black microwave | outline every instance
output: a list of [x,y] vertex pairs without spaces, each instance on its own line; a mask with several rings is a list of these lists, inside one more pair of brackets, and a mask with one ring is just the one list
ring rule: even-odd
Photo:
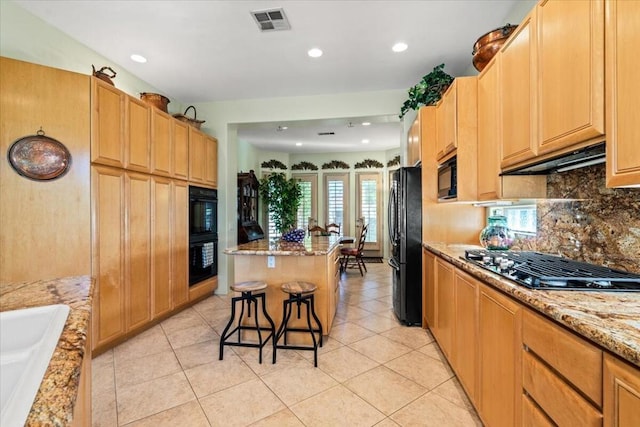
[[449,199],[457,197],[457,158],[455,157],[438,167],[438,199]]

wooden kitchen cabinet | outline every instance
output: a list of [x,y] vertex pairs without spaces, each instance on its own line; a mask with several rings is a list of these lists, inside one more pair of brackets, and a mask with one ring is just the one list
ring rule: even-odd
[[152,143],[151,156],[151,173],[155,175],[166,176],[172,176],[173,145],[172,124],[173,119],[169,115],[154,107],[151,112],[151,139]]
[[170,311],[172,307],[171,296],[171,219],[172,214],[171,193],[171,180],[164,178],[152,177],[152,194],[151,209],[152,213],[151,232],[151,270],[152,314],[154,318],[161,316]]
[[511,165],[533,158],[537,155],[536,124],[536,90],[537,86],[536,63],[536,8],[526,17],[503,46],[499,58],[499,71],[498,86],[496,90],[500,95],[498,122],[500,127],[499,136],[502,154],[500,167],[504,169]]
[[[563,151],[572,146],[588,141],[604,140],[604,0],[578,0],[574,1],[544,0],[537,4],[537,58],[535,79],[538,85],[537,100],[537,138],[538,153],[543,154],[558,151]],[[629,52],[634,55],[635,49],[629,46]]]
[[[546,198],[546,177],[541,175],[500,176],[501,168],[501,158],[504,154],[504,150],[514,150],[514,144],[503,143],[503,133],[507,135],[510,142],[519,141],[530,148],[534,141],[533,137],[527,137],[531,127],[529,117],[531,107],[528,102],[522,102],[521,97],[527,98],[511,88],[504,88],[505,84],[527,86],[523,82],[527,79],[502,77],[504,57],[513,63],[513,57],[522,46],[517,47],[530,25],[526,20],[516,31],[515,38],[510,39],[507,43],[508,52],[498,53],[478,77],[478,141],[477,188],[478,200],[484,201],[506,199],[533,198]],[[517,110],[526,110],[526,113],[516,114]],[[516,149],[521,153],[529,149]],[[504,102],[509,106],[503,108]]]
[[107,344],[122,335],[126,332],[125,308],[126,293],[125,284],[125,268],[124,215],[126,202],[125,195],[125,170],[94,166],[91,171],[92,197],[92,276],[96,279],[92,311],[93,343],[94,348]]
[[[556,425],[602,426],[602,367],[603,353],[600,349],[560,326],[526,308],[523,312],[522,331],[523,350],[522,355],[522,391],[549,420],[553,421]],[[523,411],[522,419],[525,424],[527,414]],[[523,398],[523,408],[527,405]]]
[[436,302],[435,321],[431,329],[441,349],[447,358],[451,360],[452,353],[454,326],[454,318],[455,314],[454,307],[454,266],[440,258],[435,258],[435,298]]
[[208,135],[204,135],[205,145],[205,156],[204,160],[205,164],[205,183],[213,187],[217,187],[217,165],[218,161],[217,156],[217,151],[218,143],[217,139]]
[[640,150],[637,145],[640,140],[640,129],[637,125],[637,103],[640,98],[640,85],[637,75],[637,49],[640,43],[640,1],[627,1],[611,0],[606,2],[606,76],[606,151],[607,187],[640,186]]
[[151,170],[151,130],[150,126],[151,116],[151,107],[147,104],[140,100],[127,96],[125,100],[125,169],[149,173]]
[[189,180],[198,183],[204,184],[208,186],[217,187],[217,139],[189,127]]
[[335,247],[328,255],[327,270],[328,268],[327,279],[328,290],[327,295],[328,302],[327,307],[328,312],[327,317],[330,321],[329,325],[323,326],[326,330],[326,333],[331,330],[332,323],[335,315],[339,298],[340,265],[339,247]]
[[435,255],[429,251],[423,248],[422,263],[423,273],[422,271],[423,289],[422,295],[423,301],[423,313],[422,328],[432,328],[435,324],[436,303],[435,298]]
[[188,179],[189,173],[189,125],[183,122],[176,120],[171,120],[171,132],[173,147],[173,156],[172,160],[173,164],[172,169],[172,177],[179,179]]
[[457,198],[448,201],[475,201],[477,197],[477,167],[478,163],[477,152],[477,76],[456,78],[444,95],[440,103],[436,108],[436,139],[437,159],[440,164],[455,156],[457,165]]
[[151,177],[145,174],[135,173],[125,173],[125,184],[126,204],[124,208],[126,213],[125,244],[125,287],[126,291],[125,312],[127,331],[142,326],[151,320],[150,286],[151,280]]
[[206,150],[204,134],[190,127],[189,128],[189,180],[198,183],[205,183],[205,162]]
[[500,116],[500,95],[498,83],[500,55],[499,53],[483,70],[478,77],[478,167],[477,186],[478,200],[490,200],[499,198],[500,192],[500,157],[501,149],[500,145],[501,137],[500,127],[501,123]]
[[436,108],[436,156],[439,161],[455,150],[457,146],[457,131],[456,108],[457,89],[458,79],[454,80],[445,92]]
[[91,162],[116,167],[124,167],[125,161],[125,102],[127,95],[114,87],[96,78],[91,78],[91,103],[92,107],[91,122]]
[[407,166],[413,166],[417,164],[421,159],[421,143],[420,138],[421,134],[420,111],[418,111],[418,114],[413,122],[408,135],[407,144]]
[[91,126],[92,130],[91,147],[91,159],[92,163],[100,164],[143,172],[150,172],[151,138],[150,120],[151,108],[143,102],[127,95],[118,89],[96,78],[91,78],[92,89],[91,94],[92,103]]
[[454,277],[455,295],[455,304],[453,352],[452,364],[461,383],[472,401],[476,401],[477,391],[477,377],[478,355],[477,351],[478,341],[478,304],[478,296],[479,282],[469,275],[456,268]]
[[172,308],[180,307],[187,303],[189,299],[188,266],[189,244],[189,214],[188,209],[189,197],[188,184],[183,181],[173,180],[172,185],[173,224],[172,222],[171,265],[172,270],[171,277],[172,301]]
[[485,285],[481,284],[479,288],[478,327],[478,363],[479,375],[477,407],[484,424],[494,427],[504,426],[509,427],[520,424],[521,391],[521,338],[522,308],[516,302]]
[[89,320],[89,327],[83,350],[83,357],[79,377],[79,382],[76,399],[73,411],[73,418],[70,427],[83,427],[92,425],[92,378],[91,335],[91,325]]
[[605,354],[604,359],[604,404],[603,408],[604,416],[604,427],[634,427],[640,425],[640,370],[636,367],[629,364],[610,354]]

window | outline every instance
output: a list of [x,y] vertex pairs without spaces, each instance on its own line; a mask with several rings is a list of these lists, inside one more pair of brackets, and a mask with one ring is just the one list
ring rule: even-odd
[[514,206],[506,206],[490,208],[488,213],[491,215],[502,215],[506,217],[508,226],[511,230],[517,233],[535,236],[537,231],[536,205],[516,205]]
[[380,249],[382,217],[381,215],[382,207],[381,193],[382,195],[382,177],[381,173],[359,173],[357,176],[357,188],[358,192],[357,199],[358,203],[357,212],[357,217],[364,217],[368,227],[365,245],[365,249]]
[[292,174],[293,177],[299,180],[299,185],[301,189],[301,197],[297,215],[297,228],[307,229],[309,217],[317,219],[316,201],[317,197],[317,175],[313,174]]
[[348,220],[348,200],[349,176],[346,172],[341,174],[326,174],[324,178],[325,182],[325,223],[332,223],[341,224],[341,229],[343,234],[348,234],[349,227]]

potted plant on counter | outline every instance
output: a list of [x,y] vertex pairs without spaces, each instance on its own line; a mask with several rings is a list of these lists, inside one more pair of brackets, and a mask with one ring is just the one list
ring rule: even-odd
[[293,178],[288,179],[284,173],[278,172],[265,177],[260,180],[259,190],[261,198],[268,205],[268,210],[272,217],[277,231],[282,235],[296,226],[297,214],[301,196],[301,190],[297,179]]
[[419,107],[427,105],[435,105],[441,99],[442,95],[447,89],[454,79],[451,75],[447,74],[444,70],[445,64],[440,64],[433,69],[430,73],[424,76],[419,83],[408,90],[409,98],[402,106],[400,116],[401,120],[409,109],[417,110]]

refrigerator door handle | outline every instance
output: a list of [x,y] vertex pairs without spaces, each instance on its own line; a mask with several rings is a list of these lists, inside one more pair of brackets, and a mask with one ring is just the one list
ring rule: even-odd
[[397,246],[397,220],[396,216],[397,212],[397,199],[396,192],[393,186],[390,191],[389,197],[388,210],[388,225],[390,241],[393,247]]
[[400,270],[400,266],[396,260],[392,258],[391,257],[388,261],[388,264],[393,268],[396,270]]

